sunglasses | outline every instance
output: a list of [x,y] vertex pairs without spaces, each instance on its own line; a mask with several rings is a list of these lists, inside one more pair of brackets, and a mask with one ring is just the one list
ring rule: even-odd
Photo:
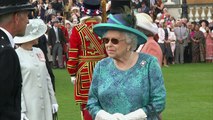
[[106,38],[102,38],[102,39],[104,43],[104,44],[108,44],[110,40],[111,42],[111,43],[115,45],[119,43],[120,41],[124,41],[126,39],[119,40],[115,38],[110,38],[112,39]]

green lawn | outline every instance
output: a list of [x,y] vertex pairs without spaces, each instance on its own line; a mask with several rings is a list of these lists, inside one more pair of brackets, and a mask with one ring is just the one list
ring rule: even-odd
[[[163,113],[163,119],[166,120],[213,120],[213,64],[207,64],[203,63],[201,64],[186,64],[172,65],[166,69],[166,67],[162,68],[166,87],[167,91],[167,99],[166,108]],[[73,85],[70,82],[70,78],[67,71],[59,69],[54,71],[56,78],[56,96],[58,101],[59,107],[59,112],[58,114],[59,120],[81,120],[79,106],[74,103]]]

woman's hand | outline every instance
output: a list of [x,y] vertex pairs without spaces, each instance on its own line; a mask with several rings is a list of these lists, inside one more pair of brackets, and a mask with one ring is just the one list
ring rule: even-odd
[[125,115],[125,120],[147,120],[147,116],[145,112],[144,113],[143,109],[140,109],[136,110],[132,112]]
[[29,120],[26,115],[25,113],[21,113],[21,120]]
[[116,113],[112,115],[117,119],[115,120],[127,120],[123,114],[119,113]]
[[96,115],[95,120],[118,120],[116,117],[109,113],[103,110],[100,110]]
[[58,106],[59,108],[58,104],[52,104],[52,110],[53,114],[57,112],[58,112]]

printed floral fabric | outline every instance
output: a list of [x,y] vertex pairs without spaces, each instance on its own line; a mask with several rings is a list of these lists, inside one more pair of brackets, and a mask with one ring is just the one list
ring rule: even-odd
[[149,117],[146,107],[148,104],[152,104],[155,108],[158,113],[162,112],[165,107],[166,90],[165,89],[164,82],[161,69],[158,63],[157,59],[147,54],[139,53],[139,57],[136,64],[131,68],[125,71],[120,70],[116,67],[112,58],[106,58],[98,62],[95,67],[93,75],[93,79],[92,84],[90,88],[89,95],[89,99],[87,105],[89,111],[94,119],[98,111],[102,109],[112,114],[116,113],[120,113],[125,114],[132,112],[140,108],[142,108]]

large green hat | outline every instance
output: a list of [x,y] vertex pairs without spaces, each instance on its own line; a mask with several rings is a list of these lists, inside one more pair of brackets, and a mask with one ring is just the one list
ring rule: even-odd
[[137,36],[138,44],[138,45],[143,44],[147,41],[147,36],[142,32],[134,28],[135,27],[134,16],[127,14],[116,14],[114,15],[110,14],[108,19],[107,23],[102,23],[94,25],[93,31],[98,35],[98,36],[103,37],[104,34],[109,30],[115,30],[122,31],[134,34]]
[[0,15],[2,15],[15,12],[20,11],[31,11],[35,9],[31,4],[29,1],[30,0],[0,0]]

